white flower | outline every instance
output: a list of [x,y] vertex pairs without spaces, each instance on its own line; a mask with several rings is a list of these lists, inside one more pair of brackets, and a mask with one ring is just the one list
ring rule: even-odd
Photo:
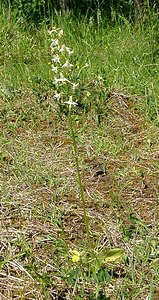
[[66,50],[66,46],[63,44],[60,49],[59,52],[60,53],[65,51]]
[[49,35],[51,35],[55,32],[57,32],[57,30],[54,26],[53,29],[49,31],[48,30]]
[[58,34],[58,35],[60,38],[63,34],[63,30],[61,29]]
[[55,54],[52,59],[52,61],[56,63],[60,63],[60,58],[58,54]]
[[69,55],[73,54],[73,50],[71,50],[68,46],[67,48],[65,44],[63,44],[60,49],[59,51],[60,53],[66,51]]
[[69,68],[73,67],[73,64],[69,63],[68,59],[66,62],[62,67],[63,68]]
[[75,91],[75,90],[79,84],[80,83],[74,84],[76,83],[72,83],[72,90]]
[[54,66],[52,66],[52,70],[55,74],[56,73],[58,72],[58,68]]
[[59,47],[59,43],[58,39],[54,39],[56,40],[52,40],[50,47],[51,49],[51,53],[55,53],[54,52],[57,47]]
[[61,93],[57,93],[57,91],[54,95],[54,99],[55,97],[57,100],[61,100],[60,99],[62,95]]
[[78,105],[76,102],[72,101],[72,94],[69,98],[69,101],[64,102],[64,104],[68,104],[69,106],[69,110],[71,110],[71,107],[74,106]]
[[73,50],[69,49],[71,48],[66,47],[66,49],[65,49],[69,55],[73,54]]
[[51,53],[54,54],[55,48],[51,48]]
[[60,78],[62,82],[68,81],[61,72],[60,74]]
[[56,40],[52,40],[51,46],[50,44],[51,49],[54,47],[58,46],[59,42],[58,39],[54,39]]
[[54,84],[65,83],[67,81],[68,81],[63,75],[61,72],[60,77],[61,78],[54,78]]

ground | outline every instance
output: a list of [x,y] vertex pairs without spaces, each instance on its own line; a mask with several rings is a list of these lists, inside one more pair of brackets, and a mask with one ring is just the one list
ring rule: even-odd
[[30,89],[18,92],[14,98],[2,97],[1,102],[1,176],[0,180],[1,198],[1,246],[0,250],[1,262],[0,281],[1,299],[150,299],[158,299],[159,295],[158,282],[158,266],[159,244],[158,236],[159,224],[159,203],[158,199],[159,183],[158,177],[159,139],[159,132],[158,128],[143,109],[146,102],[144,97],[130,94],[126,91],[118,90],[104,90],[105,96],[102,101],[102,114],[98,107],[88,106],[85,114],[80,104],[72,115],[78,150],[78,157],[83,185],[92,244],[96,253],[100,253],[103,249],[120,248],[124,250],[125,257],[121,262],[106,264],[100,268],[107,278],[99,279],[99,271],[96,278],[85,273],[82,280],[79,271],[81,266],[72,264],[69,255],[69,249],[88,250],[82,204],[78,190],[76,170],[67,115],[56,114],[57,108],[51,101],[52,92],[39,96]]

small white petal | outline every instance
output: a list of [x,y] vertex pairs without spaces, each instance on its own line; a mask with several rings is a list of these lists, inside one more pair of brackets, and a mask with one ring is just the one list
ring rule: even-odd
[[69,55],[73,54],[73,50],[69,49],[71,48],[66,47],[66,50]]
[[58,72],[58,68],[54,66],[52,66],[52,70],[55,74],[56,73]]
[[69,63],[69,61],[65,61],[67,62],[61,67],[64,68],[68,68],[73,67],[73,64]]
[[54,84],[65,83],[67,81],[68,81],[63,75],[61,72],[60,77],[61,78],[54,78]]
[[75,91],[77,87],[79,84],[80,83],[75,84],[74,82],[72,85],[72,90]]
[[50,47],[52,48],[58,46],[59,42],[58,39],[53,39],[55,40],[52,40]]
[[76,102],[72,101],[72,96],[70,96],[69,99],[69,101],[64,102],[64,104],[68,104],[69,105],[69,109],[71,109],[72,106],[74,106],[78,105]]
[[54,55],[54,57],[52,59],[52,61],[56,63],[60,63],[60,58],[58,54]]
[[63,30],[61,29],[58,34],[58,35],[60,38],[63,34]]
[[61,100],[60,99],[62,95],[63,94],[59,93],[56,92],[54,96],[54,98],[56,98],[57,100]]
[[52,30],[48,31],[49,35],[51,35],[55,32],[57,32],[57,28],[56,30],[55,26]]
[[59,52],[60,53],[65,51],[66,50],[66,46],[63,44],[60,49]]

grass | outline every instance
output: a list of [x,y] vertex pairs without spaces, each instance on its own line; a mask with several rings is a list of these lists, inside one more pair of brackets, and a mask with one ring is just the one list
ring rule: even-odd
[[56,20],[56,24],[64,29],[66,43],[75,51],[74,60],[77,69],[88,63],[89,67],[82,70],[80,76],[80,84],[79,105],[72,115],[79,153],[78,157],[84,189],[91,239],[94,246],[95,253],[100,254],[110,249],[121,248],[125,253],[124,259],[108,262],[88,272],[89,257],[83,257],[76,263],[72,262],[69,250],[76,249],[80,252],[88,253],[82,206],[76,184],[76,171],[67,117],[58,113],[58,106],[53,102],[54,89],[50,67],[50,41],[46,25],[41,25],[38,29],[30,30],[18,24],[13,18],[10,31],[7,31],[7,18],[4,14],[1,19],[0,68],[1,146],[0,155],[1,231],[0,254],[0,297],[7,300],[16,299],[108,299],[159,299],[158,280],[158,262],[159,246],[158,235],[159,225],[158,176],[159,168],[158,157],[159,153],[158,110],[159,81],[158,70],[159,63],[157,50],[159,46],[158,42],[157,23],[155,19],[145,27],[134,28],[128,23],[118,24],[112,28],[101,27],[99,31],[90,23],[75,21],[68,16]]

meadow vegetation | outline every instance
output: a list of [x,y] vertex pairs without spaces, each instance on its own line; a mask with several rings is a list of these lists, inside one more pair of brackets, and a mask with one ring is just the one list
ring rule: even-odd
[[[7,12],[2,9],[0,21],[0,186],[0,300],[20,299],[24,300],[33,299],[107,300],[126,299],[159,300],[159,294],[159,160],[159,39],[157,14],[153,13],[147,22],[135,25],[122,18],[115,24],[108,24],[102,19],[97,24],[93,17],[77,19],[69,13],[62,15],[56,13],[53,19],[35,26],[15,17],[13,13],[9,26]],[[74,70],[68,73],[69,79],[78,84],[78,88],[71,94],[68,85],[61,87],[63,95],[62,103],[57,98],[57,87],[52,70],[51,38],[48,32],[55,27],[64,30],[63,43],[73,50],[71,61]],[[71,107],[71,112],[65,102],[69,101],[68,96],[72,96],[77,105]],[[81,193],[85,194],[82,204]],[[80,184],[78,170],[82,181]]]

